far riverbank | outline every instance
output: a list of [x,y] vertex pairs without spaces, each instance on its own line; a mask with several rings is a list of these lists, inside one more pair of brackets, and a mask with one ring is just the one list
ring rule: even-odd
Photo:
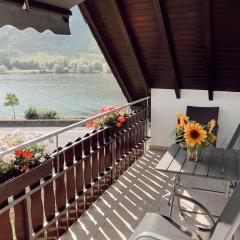
[[27,119],[19,120],[1,120],[0,118],[0,127],[4,128],[5,127],[65,127],[78,122],[82,120],[78,119],[71,119],[73,120],[68,119],[64,119],[44,120],[40,119],[40,120],[35,119],[33,120],[25,120]]

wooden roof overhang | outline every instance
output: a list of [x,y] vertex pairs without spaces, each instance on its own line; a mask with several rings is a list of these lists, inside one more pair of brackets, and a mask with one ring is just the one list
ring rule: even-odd
[[208,90],[209,100],[213,100],[214,91],[240,91],[240,1],[232,0],[88,0],[78,5],[92,31],[110,66],[128,100],[150,95],[150,88],[159,88],[174,89],[178,99],[181,95],[181,89],[193,89]]

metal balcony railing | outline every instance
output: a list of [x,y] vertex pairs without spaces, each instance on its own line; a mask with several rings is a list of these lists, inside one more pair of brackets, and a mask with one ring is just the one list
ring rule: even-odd
[[[56,149],[49,159],[39,166],[26,173],[6,182],[0,186],[0,238],[5,240],[12,239],[24,240],[29,239],[56,239],[67,231],[68,227],[76,221],[91,205],[96,200],[100,197],[105,190],[119,178],[128,168],[135,161],[144,153],[147,136],[147,132],[149,112],[149,97],[147,97],[125,105],[108,112],[104,113],[74,124],[20,145],[12,148],[0,153],[0,157],[15,151],[55,137],[56,139]],[[128,117],[122,127],[106,127],[77,139],[73,142],[68,143],[65,147],[61,148],[58,145],[58,141],[59,135],[76,127],[83,126],[89,121],[97,119],[122,108],[130,108],[134,109]]]

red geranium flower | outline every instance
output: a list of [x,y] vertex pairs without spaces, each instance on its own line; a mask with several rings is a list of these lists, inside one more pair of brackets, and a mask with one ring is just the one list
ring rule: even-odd
[[92,127],[92,122],[87,122],[86,125],[87,129],[88,128]]
[[28,151],[29,150],[25,150],[24,149],[23,154],[24,157],[29,159],[32,158],[33,155],[32,152]]
[[122,116],[121,115],[118,119],[118,120],[119,123],[123,123],[127,120]]
[[95,120],[93,121],[92,121],[91,125],[92,123],[92,127],[98,126],[97,125],[97,121]]
[[108,111],[108,108],[102,108],[98,111],[101,113],[104,113]]
[[113,106],[109,106],[107,109],[107,111],[110,111],[115,109],[117,107]]
[[32,158],[33,154],[29,151],[24,149],[22,150],[16,150],[15,153],[16,158],[17,157],[21,157],[22,156],[29,159]]
[[29,167],[25,165],[25,166],[22,167],[20,171],[24,173],[26,173],[30,171]]
[[95,120],[93,121],[87,122],[86,125],[87,128],[94,127],[98,126],[97,125],[97,121]]
[[15,152],[15,156],[18,157],[19,157],[23,154],[23,150],[16,150]]

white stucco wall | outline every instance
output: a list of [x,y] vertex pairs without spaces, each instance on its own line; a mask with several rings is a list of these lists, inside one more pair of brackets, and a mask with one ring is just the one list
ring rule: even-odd
[[151,125],[151,137],[152,135],[151,144],[153,146],[158,146],[165,147],[170,145],[174,140],[172,136],[171,136],[176,123],[176,112],[180,112],[185,113],[187,105],[196,106],[201,106],[205,107],[210,106],[216,106],[220,107],[219,118],[218,123],[219,127],[217,146],[221,147],[225,147],[230,140],[237,126],[240,122],[240,93],[234,92],[224,92],[214,91],[214,101],[208,101],[208,92],[200,90],[181,90],[181,99],[176,99],[174,90],[164,89],[151,89],[151,114],[152,118]]

